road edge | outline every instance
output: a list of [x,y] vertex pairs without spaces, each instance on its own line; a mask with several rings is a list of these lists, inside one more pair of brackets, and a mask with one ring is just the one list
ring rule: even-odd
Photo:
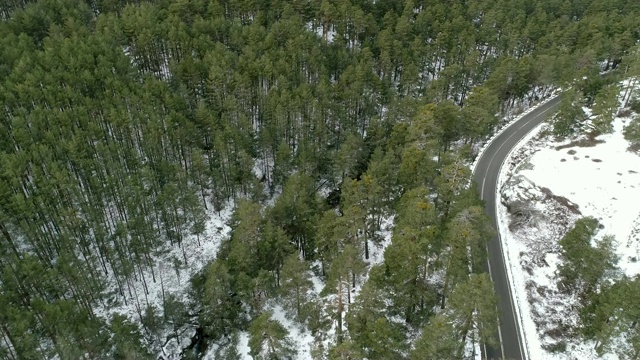
[[[526,141],[529,141],[533,132],[540,129],[544,122],[543,121],[530,130],[512,147],[507,155],[501,163],[498,172],[498,176],[495,190],[496,194],[496,203],[495,214],[497,226],[497,232],[503,263],[506,267],[507,283],[514,309],[516,313],[517,319],[516,326],[521,345],[524,348],[522,353],[526,360],[530,360],[529,344],[523,324],[523,319],[520,307],[520,300],[518,294],[513,288],[514,278],[510,264],[511,257],[509,253],[509,248],[503,245],[501,224],[498,209],[499,204],[497,203],[500,198],[500,192],[502,172],[505,163],[512,155],[515,150],[521,148]],[[498,129],[484,144],[476,156],[471,166],[472,178],[475,173],[478,162],[486,150],[494,142],[496,138],[513,125],[530,113],[551,101],[557,98],[562,89],[553,89],[547,96],[547,98],[534,106],[528,108],[517,116],[510,120]]]
[[[499,206],[503,206],[500,201],[501,197],[500,190],[504,183],[502,180],[507,171],[503,171],[506,167],[504,166],[511,158],[513,154],[531,140],[533,136],[539,133],[542,127],[546,123],[543,121],[527,132],[511,149],[500,165],[498,173],[498,180],[496,186],[495,193],[496,204],[495,213],[497,226],[497,230],[504,263],[507,268],[507,277],[512,299],[514,303],[514,309],[518,318],[518,322],[517,326],[524,350],[526,360],[531,358],[531,353],[529,347],[529,342],[526,329],[524,325],[524,320],[521,309],[521,300],[518,292],[514,290],[515,278],[511,264],[513,260],[517,262],[517,258],[512,259],[510,247],[504,243],[502,236],[503,230],[502,218],[499,212]],[[555,95],[549,99],[555,99]]]
[[483,145],[474,159],[471,165],[472,175],[474,174],[479,160],[486,150],[500,134],[502,134],[505,130],[513,125],[534,110],[544,105],[556,97],[560,93],[561,89],[554,89],[548,94],[546,99],[539,103],[534,106],[528,108],[518,115],[511,120],[510,120],[498,129]]

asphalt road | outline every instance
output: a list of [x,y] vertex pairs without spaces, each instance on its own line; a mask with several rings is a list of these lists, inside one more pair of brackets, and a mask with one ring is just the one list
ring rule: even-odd
[[[485,202],[485,212],[492,220],[494,228],[498,229],[496,212],[497,206],[496,191],[500,168],[511,150],[523,137],[544,120],[553,114],[559,105],[560,99],[556,97],[527,114],[504,130],[486,149],[478,161],[473,177],[478,186],[482,198]],[[498,297],[498,308],[500,316],[500,323],[497,336],[498,346],[483,346],[483,359],[506,359],[511,360],[520,359],[524,360],[528,358],[521,336],[519,319],[517,318],[504,259],[500,237],[497,235],[488,242],[488,254],[487,269],[494,283],[495,290]]]

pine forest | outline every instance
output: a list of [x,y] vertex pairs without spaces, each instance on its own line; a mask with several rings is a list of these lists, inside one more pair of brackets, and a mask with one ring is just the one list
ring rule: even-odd
[[[568,89],[566,115],[556,125],[559,136],[576,132],[571,99],[578,97],[591,101],[604,95],[613,80],[640,74],[640,1],[630,0],[2,0],[0,6],[0,359],[201,359],[239,359],[242,335],[253,359],[473,359],[473,344],[495,344],[497,298],[486,270],[486,243],[495,233],[471,178],[470,166],[480,146],[506,118],[557,89]],[[304,356],[290,328],[277,320],[274,311],[314,338]],[[202,265],[193,261],[193,249],[215,243],[215,254]],[[179,292],[165,281],[174,271],[181,280]],[[212,218],[223,219],[215,239]]]

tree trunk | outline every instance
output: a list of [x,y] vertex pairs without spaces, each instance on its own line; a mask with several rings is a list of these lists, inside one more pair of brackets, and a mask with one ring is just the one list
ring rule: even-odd
[[12,238],[6,228],[3,224],[0,224],[0,231],[8,242],[9,246],[16,257],[16,259],[20,259],[20,255],[14,242]]

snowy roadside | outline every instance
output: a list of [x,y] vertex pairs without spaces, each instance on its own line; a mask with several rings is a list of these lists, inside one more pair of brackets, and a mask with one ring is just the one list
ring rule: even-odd
[[585,148],[568,141],[556,142],[545,137],[548,124],[541,124],[515,147],[501,170],[499,184],[501,203],[498,207],[499,228],[506,258],[513,276],[513,290],[522,315],[522,326],[527,338],[531,359],[617,359],[616,354],[606,354],[599,358],[594,349],[594,343],[569,340],[562,335],[579,321],[576,312],[577,299],[569,297],[558,290],[556,273],[561,261],[558,242],[581,216],[595,217],[603,227],[598,233],[596,242],[605,235],[614,235],[616,239],[616,252],[620,260],[618,264],[622,272],[629,276],[640,274],[639,254],[640,204],[637,200],[637,191],[640,187],[640,156],[627,151],[628,145],[622,134],[625,124],[630,119],[617,117],[614,121],[614,133],[599,136]]

